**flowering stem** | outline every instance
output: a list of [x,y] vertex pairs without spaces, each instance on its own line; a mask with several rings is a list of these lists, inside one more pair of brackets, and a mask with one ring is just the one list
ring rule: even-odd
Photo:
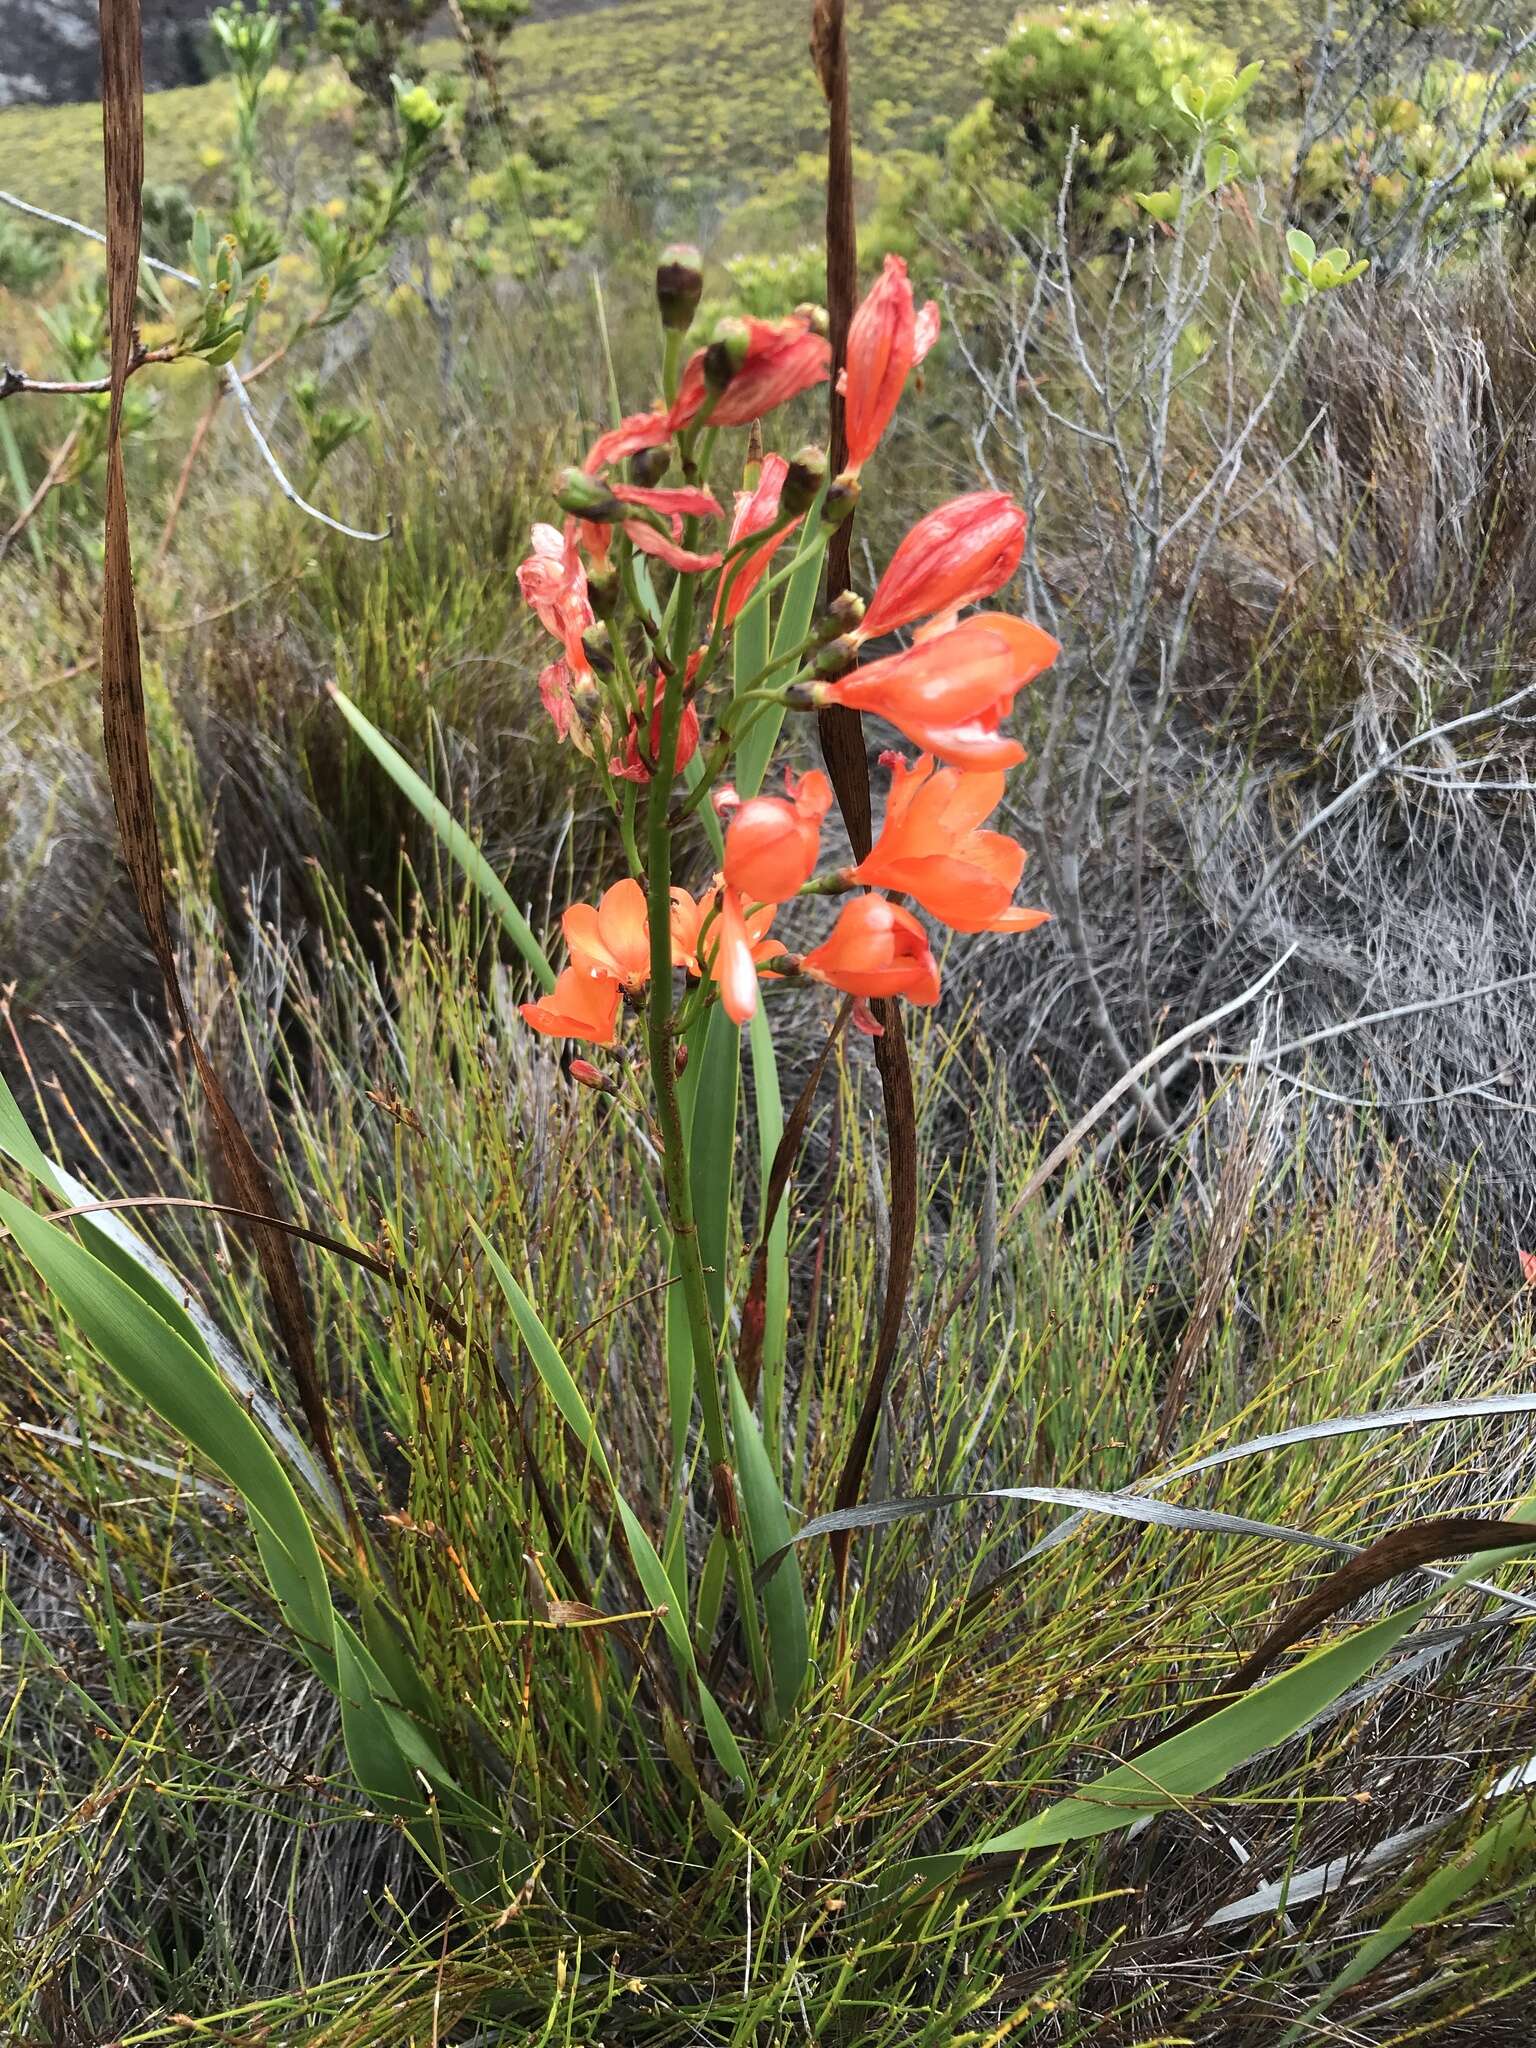
[[651,975],[647,1019],[649,1052],[662,1156],[664,1193],[680,1276],[715,1497],[732,1572],[753,1681],[766,1721],[773,1712],[760,1621],[729,1451],[707,1287],[692,1200],[688,1154],[677,1091],[672,988],[670,766],[675,762],[684,701],[683,677],[693,624],[694,581],[685,575],[677,580],[670,674],[666,677],[658,752],[658,769],[649,786],[647,822],[647,883]]

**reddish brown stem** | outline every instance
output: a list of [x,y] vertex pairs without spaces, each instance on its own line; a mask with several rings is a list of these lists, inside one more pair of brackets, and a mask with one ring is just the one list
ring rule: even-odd
[[[858,1501],[899,1343],[914,1252],[917,1211],[917,1153],[913,1085],[901,1011],[895,1000],[874,1005],[883,1033],[874,1041],[887,1131],[890,1197],[890,1255],[875,1356],[834,1499],[838,1509]],[[827,306],[835,372],[844,363],[857,288],[857,243],[854,204],[846,0],[814,0],[812,47],[829,109],[827,208]],[[829,707],[817,716],[821,747],[855,855],[863,860],[872,845],[872,800],[861,718],[854,711]],[[828,598],[848,588],[852,518],[835,532],[828,551]],[[831,469],[840,472],[847,455],[844,410],[834,374],[831,387]],[[831,1541],[840,1586],[846,1577],[852,1532],[839,1532]]]

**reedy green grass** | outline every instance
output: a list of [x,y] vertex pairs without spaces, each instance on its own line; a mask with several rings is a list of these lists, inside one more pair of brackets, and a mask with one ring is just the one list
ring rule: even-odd
[[[749,1745],[757,1788],[716,1832],[661,1740],[659,1632],[613,1544],[606,1502],[522,1354],[467,1223],[520,1254],[631,1501],[662,1497],[665,1256],[647,1196],[654,1162],[624,1104],[577,1090],[511,1020],[512,982],[479,915],[444,880],[420,909],[387,920],[371,963],[330,897],[305,943],[258,927],[245,986],[222,1001],[225,1046],[282,1107],[288,1200],[310,1223],[400,1261],[413,1280],[397,1290],[324,1253],[307,1263],[343,1460],[386,1552],[418,1667],[492,1786],[509,1775],[538,1866],[527,1892],[478,1917],[433,1888],[387,1822],[363,1819],[328,1698],[285,1645],[235,1502],[107,1378],[7,1245],[0,1248],[8,1463],[18,1531],[8,1551],[0,2027],[43,2035],[58,2015],[113,2039],[254,2041],[906,2041],[1271,2040],[1349,1953],[1340,1936],[1381,1919],[1392,1876],[1342,1912],[1198,1934],[1216,1904],[1475,1794],[1534,1745],[1524,1620],[1467,1639],[1440,1673],[1373,1692],[1191,1809],[892,1920],[870,1915],[871,1888],[891,1863],[1015,1825],[1212,1687],[1298,1581],[1286,1548],[1098,1520],[1021,1566],[1052,1511],[980,1502],[861,1538],[846,1625],[863,1656],[838,1663],[825,1555],[804,1552],[817,1666],[802,1706],[774,1742]],[[877,1453],[875,1496],[1017,1483],[1118,1487],[1223,1444],[1330,1415],[1528,1386],[1533,1335],[1525,1306],[1483,1300],[1454,1254],[1456,1190],[1434,1228],[1413,1222],[1388,1158],[1367,1195],[1346,1138],[1334,1195],[1267,1150],[1263,1105],[1227,1096],[1207,1114],[1208,1218],[1192,1176],[1088,1178],[1068,1229],[1037,1213],[987,1253],[990,1285],[950,1323],[932,1373],[900,1383]],[[794,1215],[797,1273],[787,1427],[790,1492],[827,1504],[860,1395],[881,1262],[877,1140],[866,1057],[852,1048],[827,1080]],[[1498,1511],[1528,1489],[1528,1432],[1487,1420],[1267,1453],[1176,1488],[1171,1498],[1354,1541],[1448,1507]],[[932,1026],[919,1046],[927,1205],[915,1330],[1038,1159],[1040,1136],[987,1112],[997,1084],[976,1038]],[[35,1058],[28,1117],[102,1194],[209,1191],[198,1116],[174,1075],[145,1076],[137,1096],[78,1062],[62,1087]],[[1484,1919],[1404,1952],[1346,2013],[1371,2040],[1498,1997],[1519,1975],[1517,1944]],[[135,1216],[260,1374],[273,1354],[246,1249],[223,1223],[174,1207]],[[572,1595],[571,1558],[618,1629],[545,1604]],[[727,1699],[746,1682],[734,1648],[709,1676]],[[445,1340],[427,1293],[450,1300],[469,1336]],[[1158,1414],[1179,1359],[1182,1393],[1163,1449]],[[551,1529],[528,1479],[535,1461],[560,1512]],[[286,1024],[254,991],[282,987]],[[1456,1595],[1434,1622],[1476,1611]]]

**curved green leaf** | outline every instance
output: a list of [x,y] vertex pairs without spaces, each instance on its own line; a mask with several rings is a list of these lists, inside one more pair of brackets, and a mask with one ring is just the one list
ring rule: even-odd
[[555,986],[555,974],[530,926],[474,840],[422,778],[365,715],[333,683],[328,686],[334,701],[367,749],[430,826],[447,851],[496,912],[508,934],[546,992]]

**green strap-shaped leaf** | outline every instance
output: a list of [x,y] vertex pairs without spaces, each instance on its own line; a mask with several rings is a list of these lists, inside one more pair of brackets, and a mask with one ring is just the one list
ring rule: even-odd
[[[254,1413],[279,1452],[339,1530],[344,1520],[336,1489],[268,1392],[254,1380],[233,1347],[214,1336],[213,1342],[186,1307],[168,1269],[153,1249],[116,1212],[75,1218],[75,1227],[89,1252],[136,1291],[159,1317],[214,1367],[235,1398]],[[0,1075],[0,1153],[12,1159],[63,1207],[77,1207],[92,1199],[91,1191],[43,1152],[6,1083]]]
[[1318,1652],[1197,1724],[1094,1780],[1017,1827],[950,1854],[909,1860],[894,1867],[881,1882],[886,1891],[917,1881],[929,1885],[943,1881],[977,1859],[1022,1854],[1112,1833],[1138,1818],[1179,1805],[1211,1789],[1243,1765],[1292,1736],[1354,1684],[1418,1622],[1439,1597],[1437,1593]]
[[545,991],[553,989],[556,976],[531,927],[470,835],[401,754],[333,682],[330,693],[341,712],[371,754],[434,831],[443,846],[499,916],[503,926]]
[[[790,1541],[789,1523],[778,1472],[766,1449],[757,1419],[747,1402],[734,1367],[728,1367],[732,1436],[746,1522],[754,1564],[760,1565]],[[781,1715],[790,1713],[804,1684],[809,1666],[809,1632],[798,1558],[770,1578],[762,1594],[767,1629],[775,1699]]]
[[214,1465],[241,1495],[251,1515],[263,1561],[285,1618],[309,1659],[330,1685],[335,1683],[333,1611],[324,1571],[311,1526],[288,1478],[262,1431],[226,1386],[207,1358],[156,1312],[136,1288],[91,1253],[65,1227],[47,1222],[16,1198],[0,1190],[0,1219],[61,1307],[126,1386]]
[[[773,655],[777,665],[769,682],[782,682],[788,679],[788,657],[807,637],[815,611],[825,551],[825,537],[820,523],[821,499],[819,494],[800,531],[813,537],[802,549],[786,583],[773,638]],[[783,723],[784,710],[775,708],[765,713],[747,732],[737,752],[735,768],[737,788],[749,794],[760,789]]]
[[718,1002],[708,1012],[698,1064],[689,1144],[690,1174],[699,1243],[713,1328],[718,1337],[725,1327],[727,1267],[729,1256],[739,1095],[741,1031]]
[[473,1225],[535,1367],[577,1441],[612,1493],[647,1600],[660,1610],[663,1628],[681,1670],[697,1686],[702,1720],[718,1761],[729,1774],[747,1784],[751,1779],[735,1739],[701,1675],[686,1620],[658,1551],[620,1492],[593,1417],[580,1390],[531,1301],[483,1231]]

